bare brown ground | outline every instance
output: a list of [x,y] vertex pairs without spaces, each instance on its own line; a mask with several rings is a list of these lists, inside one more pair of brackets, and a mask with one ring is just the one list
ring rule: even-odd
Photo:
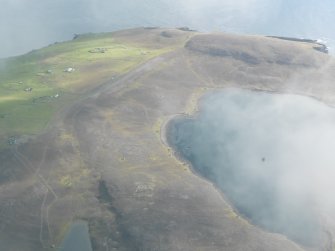
[[[257,36],[241,36],[221,34],[196,34],[170,29],[140,29],[116,33],[119,39],[161,47],[170,46],[166,39],[170,37],[174,46],[195,35],[189,42],[172,52],[154,59],[124,75],[105,82],[95,89],[87,91],[87,95],[56,115],[46,133],[24,144],[0,154],[1,163],[0,174],[0,236],[1,250],[25,250],[29,251],[52,250],[51,245],[59,245],[72,221],[79,218],[88,220],[94,250],[197,250],[201,251],[210,250],[240,251],[255,250],[291,251],[303,249],[281,235],[268,233],[250,224],[235,213],[219,191],[210,183],[192,173],[186,164],[177,159],[172,149],[167,146],[164,140],[166,122],[177,114],[191,114],[196,110],[199,97],[209,90],[213,91],[228,87],[244,88],[264,91],[297,93],[315,97],[330,104],[334,104],[334,63],[332,58],[314,50],[310,44],[285,41]],[[323,250],[323,244],[315,249]]]

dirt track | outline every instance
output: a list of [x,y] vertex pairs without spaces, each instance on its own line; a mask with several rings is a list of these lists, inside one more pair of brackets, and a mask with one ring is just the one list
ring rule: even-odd
[[[88,219],[94,250],[235,250],[303,250],[281,235],[267,233],[251,225],[234,213],[222,195],[208,182],[194,175],[185,164],[177,160],[172,150],[161,142],[161,129],[165,122],[174,115],[192,111],[199,97],[208,89],[213,90],[231,86],[268,91],[286,91],[318,96],[327,102],[331,102],[335,88],[325,80],[334,79],[334,73],[322,70],[325,63],[334,64],[327,56],[313,50],[306,45],[268,38],[216,35],[212,37],[214,45],[224,50],[235,50],[236,43],[241,51],[258,56],[258,66],[230,56],[207,54],[205,48],[199,51],[183,48],[151,60],[125,75],[102,84],[72,106],[61,111],[53,121],[46,133],[7,154],[6,166],[13,168],[11,178],[0,186],[1,195],[0,238],[7,250],[45,250],[52,245],[60,242],[68,223],[77,218]],[[299,76],[324,79],[323,91],[306,81],[301,85],[289,84]],[[292,65],[274,65],[275,57],[286,51],[292,58]],[[206,36],[195,37],[192,46],[210,46]],[[153,30],[140,30],[140,36],[150,32],[160,36],[160,32]],[[301,59],[306,64],[313,62],[307,67],[300,64]],[[28,166],[36,172],[22,170]]]

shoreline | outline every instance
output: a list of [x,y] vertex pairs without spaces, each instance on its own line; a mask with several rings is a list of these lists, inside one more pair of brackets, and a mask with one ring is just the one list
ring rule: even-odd
[[[232,215],[227,216],[233,218],[239,221],[243,224],[246,224],[250,227],[255,228],[263,232],[289,241],[294,244],[298,248],[302,250],[307,250],[312,247],[305,246],[292,240],[285,234],[276,232],[272,232],[261,226],[257,224],[252,222],[248,217],[240,213],[239,211],[221,188],[214,182],[200,174],[194,167],[191,161],[184,158],[181,153],[177,150],[175,146],[169,142],[169,127],[173,125],[177,120],[194,119],[201,113],[203,104],[208,96],[215,94],[215,91],[221,92],[229,89],[244,90],[268,94],[283,95],[293,95],[300,96],[313,99],[314,101],[319,102],[331,108],[335,107],[320,99],[314,96],[309,96],[301,94],[280,92],[281,91],[271,91],[258,88],[252,88],[234,87],[228,86],[230,87],[215,88],[211,88],[211,90],[206,91],[199,96],[195,104],[190,104],[193,111],[192,113],[183,112],[171,115],[166,117],[161,126],[160,134],[160,138],[161,142],[166,148],[170,149],[171,155],[181,164],[186,167],[188,171],[198,178],[207,183],[211,185],[219,194],[221,198],[227,205]],[[191,107],[186,107],[185,110],[186,110]]]

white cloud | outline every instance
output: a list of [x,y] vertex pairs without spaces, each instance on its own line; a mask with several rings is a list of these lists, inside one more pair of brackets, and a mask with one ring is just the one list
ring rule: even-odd
[[0,15],[0,36],[2,43],[0,50],[0,56],[11,55],[24,52],[57,41],[71,38],[74,33],[109,31],[122,28],[141,26],[164,26],[168,27],[185,26],[200,30],[236,32],[309,37],[313,38],[328,37],[330,41],[335,38],[335,32],[333,28],[334,19],[335,3],[331,0],[318,1],[314,0],[225,0],[138,0],[128,1],[106,0],[26,0],[1,0]]

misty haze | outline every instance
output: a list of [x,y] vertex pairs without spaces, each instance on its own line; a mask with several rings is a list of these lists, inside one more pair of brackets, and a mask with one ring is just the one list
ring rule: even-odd
[[287,36],[303,38],[321,39],[331,47],[335,44],[334,14],[335,10],[335,2],[331,0],[325,0],[321,1],[313,0],[228,0],[223,1],[219,0],[137,0],[127,1],[105,0],[23,0],[2,0],[0,11],[0,32],[2,39],[0,50],[0,58],[24,53],[52,43],[70,39],[76,34],[91,32],[109,32],[114,30],[144,26],[179,27],[187,26],[200,31],[220,31],[253,34]]
[[325,231],[322,226],[329,224],[329,218],[334,218],[335,206],[335,201],[331,192],[335,190],[335,184],[333,180],[335,173],[334,163],[335,157],[333,150],[335,146],[335,110],[313,99],[294,95],[265,94],[256,92],[232,90],[226,90],[221,93],[214,94],[205,98],[202,103],[200,113],[193,119],[179,119],[170,126],[170,140],[183,157],[190,161],[197,172],[215,183],[227,196],[241,214],[246,216],[254,223],[271,231],[283,233],[289,237],[303,244],[315,244],[320,242],[320,232]]
[[335,251],[335,201],[333,197],[335,172],[335,64],[333,47],[335,43],[335,0],[329,0],[113,0],[0,0],[0,251],[297,251]]

